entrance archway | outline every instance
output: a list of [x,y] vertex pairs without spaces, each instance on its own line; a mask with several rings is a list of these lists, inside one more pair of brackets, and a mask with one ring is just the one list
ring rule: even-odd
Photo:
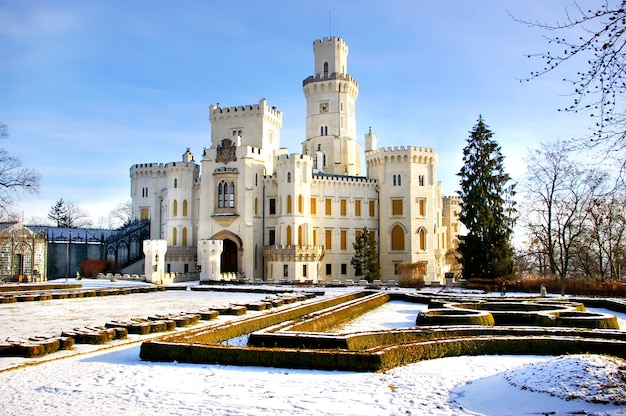
[[243,250],[243,244],[239,236],[229,231],[222,231],[213,235],[210,239],[213,240],[222,240],[223,243],[222,248],[222,252],[220,256],[220,265],[221,273],[237,273],[242,272],[243,268],[242,260]]
[[221,273],[235,272],[239,272],[238,265],[238,259],[239,255],[238,251],[238,247],[236,243],[229,239],[223,239],[223,249],[220,261]]

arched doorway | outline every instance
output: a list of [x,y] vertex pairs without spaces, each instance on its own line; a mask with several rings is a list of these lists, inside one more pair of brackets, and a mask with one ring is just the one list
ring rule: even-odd
[[220,265],[222,273],[233,272],[238,272],[238,256],[239,258],[238,248],[237,244],[233,241],[229,239],[223,239],[223,250],[221,256],[221,265]]

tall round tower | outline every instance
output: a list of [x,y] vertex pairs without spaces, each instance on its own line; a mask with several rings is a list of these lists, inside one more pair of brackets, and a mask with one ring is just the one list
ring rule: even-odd
[[303,81],[303,90],[307,103],[306,128],[306,139],[303,143],[303,153],[307,154],[316,159],[315,165],[316,169],[331,174],[337,174],[360,175],[361,166],[360,159],[360,146],[356,139],[355,103],[358,95],[358,84],[347,72],[347,63],[348,47],[343,39],[336,37],[328,37],[313,42],[315,75],[310,76]]

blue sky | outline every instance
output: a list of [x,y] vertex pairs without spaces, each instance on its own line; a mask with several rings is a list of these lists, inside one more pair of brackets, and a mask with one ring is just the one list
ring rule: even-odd
[[571,101],[562,73],[549,75],[529,83],[519,81],[541,65],[525,55],[547,49],[541,32],[515,22],[506,11],[522,18],[550,22],[562,20],[569,0],[393,1],[347,1],[324,3],[297,1],[250,1],[78,0],[36,1],[0,0],[0,122],[8,123],[10,138],[1,144],[27,166],[38,169],[42,176],[40,194],[23,198],[19,206],[26,222],[33,218],[45,218],[51,205],[60,198],[73,201],[90,213],[95,223],[121,202],[130,200],[129,166],[137,163],[178,161],[188,146],[200,160],[203,148],[210,146],[209,104],[218,103],[223,106],[254,104],[263,98],[283,112],[282,146],[300,154],[305,132],[305,104],[301,81],[313,73],[312,41],[330,35],[342,37],[349,45],[348,71],[359,83],[360,91],[357,103],[357,139],[361,142],[370,125],[379,138],[379,147],[407,145],[436,148],[439,157],[438,174],[447,195],[455,192],[467,135],[481,114],[502,147],[508,172],[517,178],[524,170],[523,156],[542,141],[564,139],[586,132],[589,118],[555,111]]

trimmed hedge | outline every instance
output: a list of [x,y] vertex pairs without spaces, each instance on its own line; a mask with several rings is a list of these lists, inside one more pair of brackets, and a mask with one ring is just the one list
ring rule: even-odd
[[583,328],[594,329],[619,329],[619,325],[617,319],[614,315],[590,312],[568,311],[549,311],[551,312],[540,313],[536,315],[535,325],[540,326],[559,326]]
[[475,325],[494,326],[495,322],[492,314],[486,311],[451,309],[430,309],[427,311],[419,312],[416,321],[416,325]]
[[165,343],[145,342],[141,348],[141,358],[153,361],[173,361],[204,364],[220,364],[348,371],[383,371],[391,368],[424,360],[463,355],[510,354],[557,355],[563,354],[586,353],[608,354],[626,358],[626,341],[594,339],[582,339],[578,337],[519,337],[511,336],[495,337],[454,338],[432,341],[405,343],[362,351],[356,351],[331,349],[315,350],[308,349],[239,347],[214,345]]
[[207,328],[206,327],[164,337],[157,341],[149,341],[142,343],[140,357],[145,360],[163,361],[163,355],[167,357],[166,345],[187,344],[192,343],[209,345],[250,333],[297,318],[365,296],[365,292],[355,292],[328,299],[324,299],[304,305],[294,307],[264,315],[249,318],[241,321],[229,322]]

